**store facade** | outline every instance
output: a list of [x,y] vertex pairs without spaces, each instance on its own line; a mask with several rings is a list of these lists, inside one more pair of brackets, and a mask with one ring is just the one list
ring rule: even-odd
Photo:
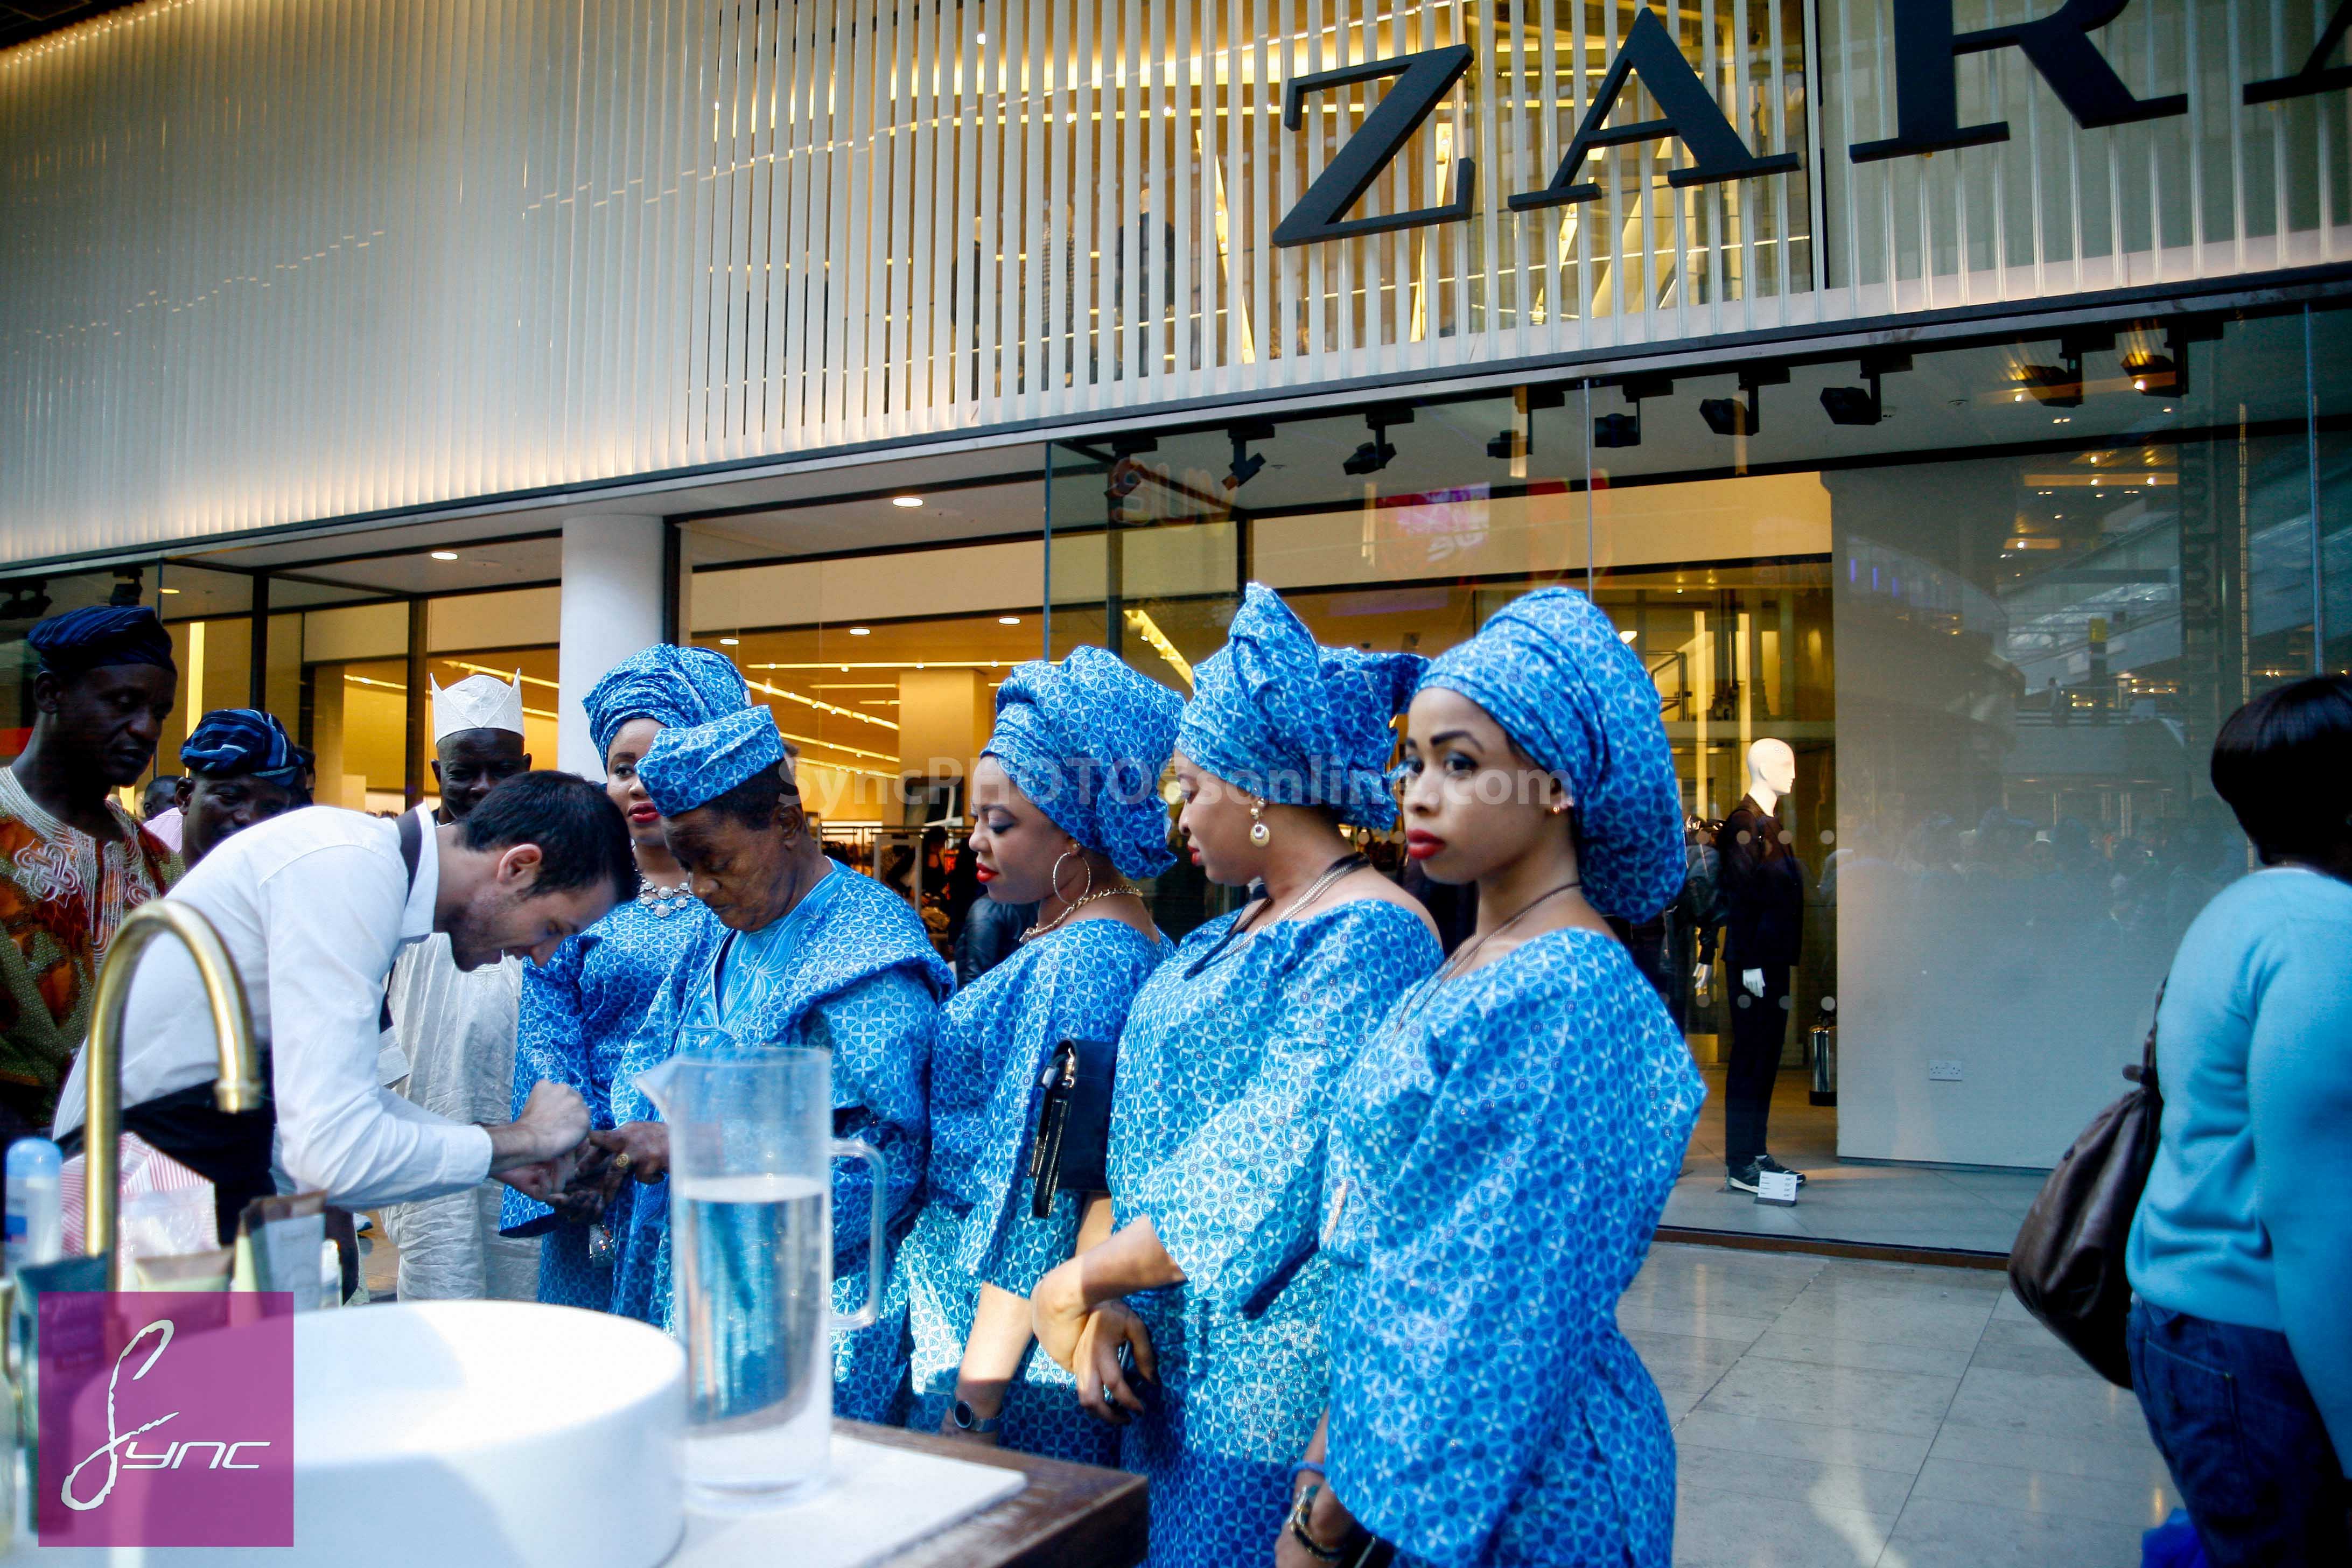
[[[1806,876],[1805,948],[1791,984],[1773,1150],[1817,1178],[1794,1211],[1725,1194],[1704,1122],[1668,1223],[1882,1245],[2002,1250],[2047,1163],[2119,1084],[2179,930],[2249,858],[2203,768],[2220,719],[2265,686],[2352,661],[2348,107],[2330,7],[2129,0],[2088,34],[2045,6],[1737,0],[1683,6],[995,0],[988,5],[313,6],[278,14],[200,0],[135,7],[0,55],[8,285],[0,291],[0,537],[10,638],[47,607],[136,596],[174,623],[189,710],[259,701],[320,750],[322,795],[379,809],[425,793],[423,691],[476,668],[522,673],[535,754],[585,768],[575,697],[618,654],[666,632],[727,651],[770,701],[842,852],[921,888],[925,826],[945,828],[1008,665],[1097,641],[1181,692],[1251,579],[1277,586],[1326,641],[1438,653],[1516,593],[1557,582],[1591,591],[1656,679],[1696,841],[1741,798],[1753,742],[1785,741],[1798,768],[1781,818]],[[1693,985],[1704,910],[1650,940],[1701,1066],[1721,1060],[1738,987]],[[1223,896],[1173,876],[1151,891],[1172,931]]]

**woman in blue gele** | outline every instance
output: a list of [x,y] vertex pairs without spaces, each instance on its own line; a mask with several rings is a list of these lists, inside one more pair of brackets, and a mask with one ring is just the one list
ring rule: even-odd
[[543,1235],[538,1299],[544,1302],[614,1311],[657,1322],[651,1300],[653,1258],[631,1223],[638,1183],[658,1179],[663,1163],[614,1137],[613,1090],[621,1053],[679,957],[706,938],[716,923],[687,887],[635,766],[666,727],[697,725],[746,707],[748,691],[730,662],[712,650],[660,644],[633,654],[607,673],[583,700],[590,731],[606,768],[606,790],[626,817],[643,884],[638,897],[564,943],[548,964],[527,967],[522,983],[514,1089],[517,1115],[534,1084],[548,1079],[578,1089],[589,1107],[592,1129],[615,1146],[603,1178],[551,1206],[509,1187],[504,1194],[501,1232],[511,1237]]
[[1674,898],[1686,871],[1677,788],[1653,682],[1606,616],[1580,594],[1555,587],[1521,597],[1433,664],[1412,700],[1402,771],[1408,852],[1439,882],[1477,884],[1477,927],[1440,972],[1408,993],[1375,1032],[1341,1089],[1327,1171],[1323,1250],[1336,1267],[1328,1430],[1309,1445],[1274,1553],[1288,1568],[1365,1551],[1367,1531],[1411,1565],[1668,1564],[1673,1537],[1675,1449],[1661,1396],[1613,1318],[1619,1297],[1641,1267],[1705,1094],[1683,1039],[1604,919],[1645,920]]
[[1043,1097],[1041,1079],[1062,1041],[1116,1043],[1135,994],[1168,950],[1130,879],[1151,877],[1169,867],[1169,814],[1160,791],[1182,705],[1180,697],[1097,647],[1079,647],[1064,661],[1020,664],[998,690],[995,729],[973,772],[971,850],[989,900],[1037,908],[1014,952],[958,993],[942,1010],[929,1089],[932,1136],[926,1198],[899,1256],[912,1327],[914,1405],[908,1424],[1078,1462],[1115,1464],[1118,1432],[1080,1411],[1072,1375],[1033,1350],[1028,1297],[1044,1273],[1073,1255],[1086,1194],[1053,1192],[1045,1216],[1034,1215],[1030,1159]]
[[1175,743],[1181,826],[1206,877],[1226,886],[1263,885],[1260,897],[1193,931],[1138,994],[1120,1040],[1108,1171],[1114,1207],[1097,1204],[1087,1224],[1117,1231],[1046,1276],[1031,1298],[1040,1343],[1076,1374],[1081,1403],[1122,1426],[1121,1463],[1150,1478],[1152,1564],[1215,1567],[1262,1560],[1288,1504],[1288,1468],[1314,1428],[1328,1372],[1322,1329],[1330,1270],[1315,1254],[1325,1134],[1338,1085],[1372,1024],[1443,956],[1425,912],[1353,849],[1343,826],[1388,827],[1396,810],[1383,771],[1393,748],[1393,720],[1423,661],[1414,656],[1322,647],[1271,590],[1251,584],[1223,649],[1202,666]]
[[[836,1310],[863,1305],[874,1205],[883,1206],[887,1248],[896,1252],[921,1184],[928,1133],[926,1091],[939,1005],[953,986],[918,916],[903,898],[826,858],[808,820],[772,712],[755,705],[693,728],[665,729],[638,766],[671,851],[715,921],[673,968],[623,1055],[613,1094],[619,1137],[665,1158],[667,1131],[637,1079],[672,1056],[687,1030],[720,1048],[754,1053],[780,1046],[829,1049],[835,1136],[868,1142],[882,1157],[886,1176],[877,1189],[864,1161],[834,1162],[832,1203]],[[835,1338],[835,1413],[846,1418],[887,1422],[903,1417],[907,1364],[904,1300],[885,1300],[872,1325]],[[666,1203],[639,1198],[632,1245],[650,1247],[654,1265],[648,1316],[677,1326]]]

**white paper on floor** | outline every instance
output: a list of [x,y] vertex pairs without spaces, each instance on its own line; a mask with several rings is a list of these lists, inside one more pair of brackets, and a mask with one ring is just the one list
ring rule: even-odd
[[704,1514],[689,1507],[686,1537],[664,1568],[767,1568],[784,1563],[794,1568],[862,1568],[1020,1492],[1026,1479],[1019,1472],[860,1441],[836,1433],[832,1441],[832,1472],[823,1489],[772,1510],[744,1514]]

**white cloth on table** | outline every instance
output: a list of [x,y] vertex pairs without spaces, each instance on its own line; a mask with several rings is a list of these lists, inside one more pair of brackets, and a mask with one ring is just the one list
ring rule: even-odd
[[[520,961],[509,957],[468,973],[457,969],[446,936],[436,934],[404,951],[394,967],[389,994],[395,1036],[409,1062],[409,1074],[398,1088],[408,1101],[434,1114],[468,1122],[501,1122],[509,1120],[522,972]],[[487,1181],[470,1190],[394,1205],[383,1212],[387,1236],[400,1251],[398,1294],[401,1300],[481,1299],[534,1300],[537,1296],[540,1241],[499,1236],[500,1188]]]
[[[268,1051],[277,1120],[274,1165],[280,1190],[323,1190],[336,1205],[355,1209],[477,1188],[487,1177],[491,1142],[485,1130],[433,1116],[383,1088],[378,1076],[383,987],[398,950],[432,933],[438,881],[437,837],[427,829],[414,885],[409,885],[396,823],[339,808],[314,805],[257,824],[225,840],[171,890],[171,897],[207,916],[246,989],[257,1048]],[[194,963],[175,942],[153,947],[133,981],[122,1045],[122,1102],[130,1107],[216,1078],[218,1058],[208,1006]],[[79,1057],[61,1092],[56,1128],[60,1134],[82,1124],[86,1065]]]

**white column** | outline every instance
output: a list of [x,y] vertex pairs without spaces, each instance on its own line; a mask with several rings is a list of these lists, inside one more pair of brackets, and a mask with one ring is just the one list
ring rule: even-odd
[[562,571],[560,634],[558,766],[593,779],[602,779],[604,769],[589,733],[581,699],[622,658],[661,639],[663,621],[663,524],[656,516],[599,516],[567,518],[562,527]]

